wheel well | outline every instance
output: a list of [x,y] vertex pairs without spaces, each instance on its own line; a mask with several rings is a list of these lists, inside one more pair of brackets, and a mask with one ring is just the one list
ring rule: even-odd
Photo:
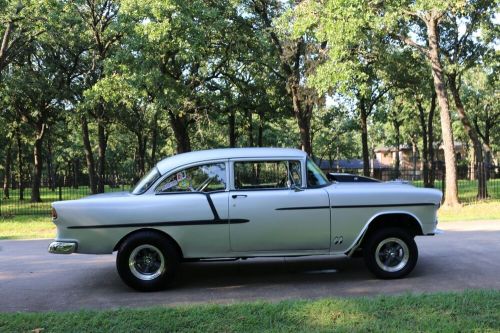
[[183,258],[183,254],[181,249],[179,245],[171,236],[164,232],[160,230],[148,228],[142,228],[129,233],[120,239],[120,240],[115,246],[113,250],[113,251],[117,251],[125,240],[132,235],[145,231],[148,231],[157,233],[166,238],[170,240],[175,247],[178,253],[180,258]]
[[383,228],[392,227],[401,228],[406,230],[410,232],[412,236],[423,235],[422,229],[419,223],[416,218],[409,214],[399,213],[394,214],[385,214],[377,216],[370,224],[363,238],[361,245],[361,247],[367,238],[367,236],[374,232]]

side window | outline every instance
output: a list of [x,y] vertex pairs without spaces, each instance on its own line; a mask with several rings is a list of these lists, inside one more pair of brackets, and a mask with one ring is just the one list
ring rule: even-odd
[[289,188],[292,183],[301,186],[301,180],[300,161],[246,161],[244,162],[234,162],[234,183],[236,189],[284,189]]
[[325,185],[327,185],[329,182],[324,174],[321,170],[314,162],[309,159],[307,159],[307,185],[310,187],[319,187]]
[[210,192],[222,190],[226,189],[226,168],[224,163],[217,163],[215,164],[209,164],[192,167],[175,173],[176,174],[171,175],[163,180],[156,189],[156,193],[183,192]]
[[300,161],[290,161],[289,163],[290,177],[292,184],[296,185],[296,186],[300,187],[302,186],[301,177],[302,179],[301,169],[301,165]]

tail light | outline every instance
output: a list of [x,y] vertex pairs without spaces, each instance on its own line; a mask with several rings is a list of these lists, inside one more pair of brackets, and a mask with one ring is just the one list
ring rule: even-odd
[[52,207],[51,212],[52,219],[57,219],[57,212],[54,207],[53,209]]

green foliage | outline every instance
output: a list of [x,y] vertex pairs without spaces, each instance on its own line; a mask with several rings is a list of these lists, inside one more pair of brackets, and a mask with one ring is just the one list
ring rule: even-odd
[[317,300],[289,300],[276,303],[261,302],[224,305],[200,305],[177,307],[158,307],[143,309],[124,309],[101,311],[58,312],[40,313],[4,313],[0,315],[0,329],[6,332],[33,331],[55,332],[73,330],[84,332],[106,331],[111,332],[142,332],[146,329],[151,332],[163,332],[167,329],[173,332],[318,332],[330,331],[335,332],[409,332],[498,331],[500,321],[498,309],[500,305],[500,291],[477,290],[454,293],[367,297],[363,298],[328,298]]
[[[416,142],[421,151],[423,141],[417,105],[429,110],[433,91],[431,69],[425,54],[427,30],[422,18],[428,12],[440,13],[442,58],[447,73],[460,74],[460,92],[472,121],[491,150],[491,161],[498,163],[498,111],[498,26],[492,18],[499,5],[494,1],[384,1],[338,0],[291,2],[272,0],[179,1],[133,0],[111,1],[0,0],[0,35],[3,39],[10,23],[11,30],[0,58],[0,174],[6,170],[6,147],[11,147],[12,181],[30,180],[33,167],[33,148],[38,136],[42,136],[44,173],[55,172],[66,177],[89,175],[82,135],[82,118],[88,121],[91,156],[97,160],[103,141],[106,145],[105,162],[110,174],[127,174],[127,178],[136,178],[159,159],[183,150],[235,146],[278,146],[299,147],[302,139],[299,126],[310,126],[313,153],[320,159],[358,158],[362,156],[361,113],[365,113],[370,149],[380,145],[394,145],[396,141],[395,121],[400,123],[400,144]],[[455,138],[469,140],[455,117]],[[437,134],[441,124],[434,120],[434,130]],[[409,36],[415,45],[404,43]],[[97,137],[103,127],[105,135]]]

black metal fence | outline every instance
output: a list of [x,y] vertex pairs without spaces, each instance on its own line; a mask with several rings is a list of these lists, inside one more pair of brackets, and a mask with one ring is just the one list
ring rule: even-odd
[[[31,182],[20,184],[13,179],[6,193],[2,187],[0,191],[0,216],[27,215],[50,215],[50,202],[82,198],[91,194],[86,176],[78,179],[54,176],[43,180],[40,189],[41,202],[31,202]],[[383,169],[370,169],[370,176],[385,181],[398,179],[407,181],[417,187],[424,187],[422,171],[418,170],[401,168],[399,171],[393,168],[385,168]],[[475,178],[475,172],[465,167],[457,168],[458,176],[459,197],[462,202],[469,203],[477,200],[478,182]],[[120,177],[116,175],[106,178],[104,192],[130,191],[136,180],[131,177]],[[494,167],[489,169],[487,177],[487,187],[489,198],[495,200],[500,200],[500,167]],[[444,190],[444,173],[442,169],[436,169],[434,187],[438,189]],[[362,175],[363,169],[349,169],[335,168],[326,172],[341,172]]]
[[[3,186],[0,190],[0,216],[27,215],[50,215],[51,203],[55,201],[78,199],[93,194],[87,180],[84,176],[79,179],[69,179],[65,177],[56,176],[48,178],[43,178],[40,189],[40,202],[32,202],[32,183],[28,181],[21,184],[13,181],[7,192]],[[127,177],[114,177],[106,177],[104,188],[104,192],[130,191],[134,182],[133,180]]]

